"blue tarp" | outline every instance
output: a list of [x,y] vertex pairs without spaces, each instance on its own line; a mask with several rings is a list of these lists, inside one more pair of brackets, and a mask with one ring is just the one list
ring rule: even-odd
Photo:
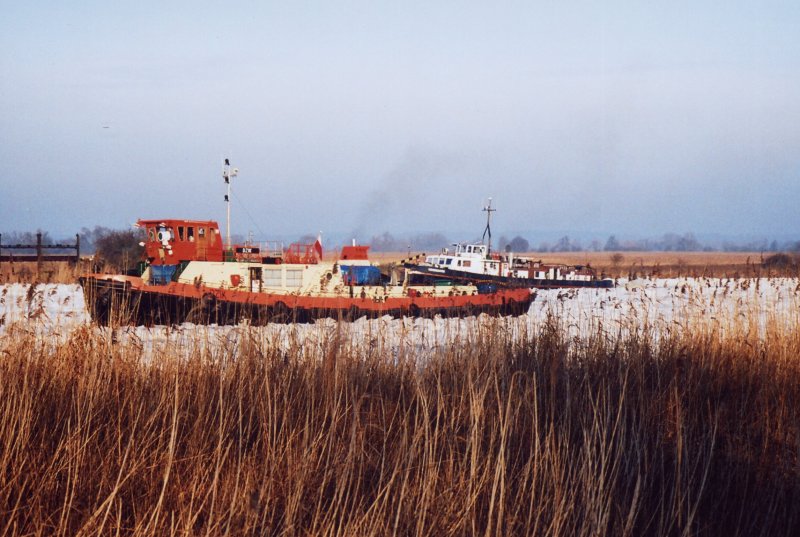
[[171,281],[177,269],[177,265],[150,265],[150,284],[155,285],[165,285]]
[[379,268],[372,266],[350,265],[342,265],[341,268],[342,274],[345,284],[350,285],[380,285],[381,281],[381,274]]
[[497,285],[493,283],[479,283],[476,285],[479,294],[491,294],[497,292]]

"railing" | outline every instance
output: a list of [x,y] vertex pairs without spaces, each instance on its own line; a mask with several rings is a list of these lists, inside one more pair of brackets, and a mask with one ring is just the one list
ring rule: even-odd
[[284,247],[282,242],[278,241],[266,241],[268,242],[237,244],[224,250],[224,261],[252,262],[259,263],[266,257],[281,258],[284,256]]
[[284,247],[284,243],[280,241],[267,241],[259,243],[263,255],[267,255],[275,257],[283,256]]
[[[36,244],[12,244],[6,245],[2,244],[2,234],[0,234],[0,263],[5,262],[31,262],[35,261],[38,264],[51,261],[65,261],[76,263],[80,260],[80,235],[76,234],[75,244],[42,244],[42,233],[36,233],[37,240]],[[45,254],[43,250],[75,250],[75,254]],[[27,253],[15,254],[13,253],[3,254],[3,250],[35,250],[33,254]]]
[[317,264],[319,261],[314,244],[309,244],[291,243],[286,249],[283,256],[286,263],[295,264]]

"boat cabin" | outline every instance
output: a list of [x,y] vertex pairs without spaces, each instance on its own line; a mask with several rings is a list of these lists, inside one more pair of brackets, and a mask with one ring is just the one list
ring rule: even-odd
[[486,245],[481,243],[467,244],[454,244],[454,252],[447,248],[443,248],[440,254],[425,257],[427,263],[437,266],[456,270],[479,274],[489,273],[496,274],[499,267],[500,260],[499,256],[492,255],[488,255],[488,249]]
[[145,229],[146,239],[144,244],[146,260],[152,265],[176,265],[182,262],[197,261],[223,261],[223,246],[218,224],[213,221],[182,220],[176,219],[166,219],[164,220],[138,220],[136,226]]
[[455,244],[455,254],[476,254],[482,257],[486,257],[488,250],[486,244]]

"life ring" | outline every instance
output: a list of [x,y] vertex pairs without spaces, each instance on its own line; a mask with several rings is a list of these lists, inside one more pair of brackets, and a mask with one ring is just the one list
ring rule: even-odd
[[231,274],[230,277],[231,283],[233,287],[237,287],[240,285],[241,281],[241,276],[238,274]]

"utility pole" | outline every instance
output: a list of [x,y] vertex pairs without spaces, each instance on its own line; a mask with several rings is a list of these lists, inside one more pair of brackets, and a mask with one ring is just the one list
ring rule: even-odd
[[226,218],[226,245],[229,250],[232,247],[231,240],[230,208],[231,179],[238,175],[238,168],[231,168],[230,162],[228,158],[224,159],[223,171],[222,175],[226,185],[227,189],[225,197],[227,217]]

